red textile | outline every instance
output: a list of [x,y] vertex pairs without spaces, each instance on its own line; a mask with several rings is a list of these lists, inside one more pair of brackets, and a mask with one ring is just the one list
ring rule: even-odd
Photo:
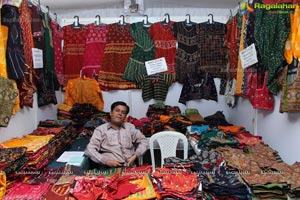
[[168,70],[166,73],[175,75],[175,67],[176,47],[176,39],[174,35],[173,36],[172,28],[174,24],[175,23],[171,21],[168,25],[164,25],[160,22],[155,22],[157,23],[152,24],[148,31],[151,37],[154,42],[156,50],[155,55],[156,60],[158,58],[165,57],[168,68]]
[[50,186],[50,184],[46,183],[38,185],[31,185],[23,183],[17,183],[8,193],[3,199],[4,200],[10,200],[23,199],[38,200],[42,199],[42,197],[48,190]]
[[86,42],[84,53],[82,72],[82,75],[90,78],[94,78],[93,75],[95,75],[99,73],[102,61],[104,55],[104,51],[106,43],[106,39],[108,31],[107,25],[103,26],[96,26],[93,24],[89,24],[87,33]]
[[230,71],[231,77],[236,79],[237,73],[238,58],[239,52],[239,41],[240,31],[237,25],[238,23],[238,17],[236,16],[234,16],[231,20],[227,22],[226,27],[227,27],[227,31],[225,37],[225,44],[228,50],[229,57],[229,61]]
[[74,29],[70,26],[72,25],[68,25],[64,27],[64,46],[63,53],[64,75],[64,86],[65,86],[68,80],[71,79],[76,78],[80,76],[80,70],[82,69],[82,65],[84,53],[86,38],[87,29],[83,27],[79,29]]
[[142,187],[136,184],[133,184],[128,181],[131,179],[127,178],[121,178],[117,183],[117,188],[116,192],[112,196],[114,200],[126,198],[127,197],[131,194],[133,194],[144,190],[145,188]]
[[136,88],[136,84],[132,82],[127,81],[122,78],[131,54],[131,52],[134,46],[134,41],[130,34],[130,24],[122,25],[115,23],[108,25],[108,30],[106,44],[101,68],[99,73],[98,80],[102,90],[124,89],[132,89]]
[[52,34],[53,38],[52,37],[53,42],[54,54],[54,66],[55,72],[57,76],[57,79],[60,85],[63,85],[64,81],[63,72],[63,62],[62,45],[62,41],[64,36],[64,32],[62,28],[53,21],[52,20],[50,25],[52,30]]

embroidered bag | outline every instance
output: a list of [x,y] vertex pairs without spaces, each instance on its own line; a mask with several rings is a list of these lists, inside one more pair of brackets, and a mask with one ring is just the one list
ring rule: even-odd
[[250,67],[246,69],[247,71],[247,73],[245,73],[247,78],[246,85],[246,95],[250,101],[252,105],[254,104],[253,102],[255,97],[255,93],[257,88],[261,87],[263,86],[259,85],[261,82],[261,74],[258,74],[258,73],[254,68]]
[[273,96],[267,88],[266,85],[268,76],[268,72],[265,72],[264,82],[263,83],[263,87],[261,88],[257,88],[255,91],[255,95],[253,100],[252,101],[252,105],[255,109],[272,110],[274,109],[274,98]]

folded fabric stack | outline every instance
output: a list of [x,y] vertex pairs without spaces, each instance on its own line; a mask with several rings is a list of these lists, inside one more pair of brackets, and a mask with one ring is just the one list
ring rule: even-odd
[[50,153],[49,151],[48,157],[49,161],[52,161],[55,157],[57,155],[61,153],[66,147],[72,143],[77,136],[79,132],[74,131],[71,125],[65,126],[57,124],[53,124],[50,127],[50,123],[48,119],[48,121],[46,127],[42,127],[42,126],[47,123],[43,122],[39,122],[39,127],[30,134],[31,135],[44,136],[51,135],[55,136],[49,141],[48,145],[48,149],[51,149]]
[[107,122],[109,117],[109,114],[105,112],[100,112],[93,114],[90,118],[83,126],[83,130],[81,131],[81,135],[82,135],[89,138],[92,136],[94,130],[99,126]]
[[48,146],[49,142],[53,137],[54,135],[39,136],[33,135],[27,134],[29,135],[26,135],[21,138],[14,138],[1,144],[2,146],[7,148],[22,147],[26,147],[26,155],[28,159],[27,162],[26,170],[38,171],[49,163],[48,154],[49,154],[49,150]]
[[188,108],[190,109],[186,109],[183,115],[187,118],[194,124],[204,124],[206,123],[204,119],[201,115],[197,109]]
[[38,200],[42,199],[44,194],[49,190],[50,186],[50,184],[49,183],[45,183],[37,185],[32,185],[25,183],[18,183],[4,196],[3,200],[10,200],[23,199]]
[[157,168],[153,174],[154,179],[153,183],[154,182],[158,188],[158,192],[161,197],[169,197],[192,200],[199,198],[198,191],[199,183],[198,179],[197,174],[182,170],[165,168]]
[[128,116],[126,120],[126,121],[131,123],[135,125],[135,127],[141,131],[146,137],[151,137],[153,131],[152,129],[152,125],[153,119],[151,118],[144,118],[138,119],[131,116]]
[[18,173],[18,172],[23,170],[26,169],[26,164],[28,159],[26,155],[26,147],[15,147],[11,148],[0,148],[0,164],[1,186],[1,191],[3,196],[7,190],[8,191],[18,182],[23,178],[24,174]]
[[16,147],[14,148],[0,148],[0,171],[5,173],[8,176],[12,173],[19,170],[25,166],[27,161],[26,152],[26,147]]
[[[296,170],[292,172],[287,164],[283,163],[277,152],[268,146],[263,144],[257,144],[253,146],[247,146],[247,148],[241,149],[235,149],[228,147],[220,147],[214,150],[222,154],[222,156],[227,160],[227,165],[237,170],[240,175],[250,187],[254,196],[256,197],[268,199],[277,198],[287,198],[288,191],[290,190],[290,184],[292,175],[297,174]],[[295,183],[297,186],[297,179]]]
[[179,107],[177,106],[172,106],[166,105],[162,103],[155,103],[157,104],[153,104],[149,105],[146,115],[147,117],[155,119],[159,119],[161,115],[167,115],[177,117],[177,116],[181,116],[181,111]]
[[198,142],[198,148],[202,150],[208,150],[216,148],[222,146],[228,146],[235,147],[239,146],[240,143],[234,138],[227,135],[222,131],[215,129],[213,130],[209,130],[202,132],[202,133]]

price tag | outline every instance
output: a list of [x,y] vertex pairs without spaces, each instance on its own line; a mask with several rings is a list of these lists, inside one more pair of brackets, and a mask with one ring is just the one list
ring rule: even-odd
[[43,68],[43,51],[40,49],[36,48],[32,48],[33,62],[33,66],[35,69],[39,68]]
[[147,72],[148,75],[152,75],[158,73],[167,71],[168,69],[165,58],[163,57],[161,58],[159,58],[154,60],[146,61],[145,64]]
[[255,45],[253,44],[243,50],[239,53],[243,69],[244,68],[246,68],[252,65],[257,63],[258,62],[256,48],[255,50]]

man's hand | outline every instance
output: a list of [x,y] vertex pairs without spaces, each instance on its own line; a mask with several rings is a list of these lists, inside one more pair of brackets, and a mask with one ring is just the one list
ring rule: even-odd
[[123,166],[124,163],[121,162],[116,160],[108,160],[106,163],[107,166],[112,167],[119,167]]
[[132,166],[133,165],[135,160],[136,160],[137,156],[134,154],[132,157],[127,160],[127,162],[128,166]]

